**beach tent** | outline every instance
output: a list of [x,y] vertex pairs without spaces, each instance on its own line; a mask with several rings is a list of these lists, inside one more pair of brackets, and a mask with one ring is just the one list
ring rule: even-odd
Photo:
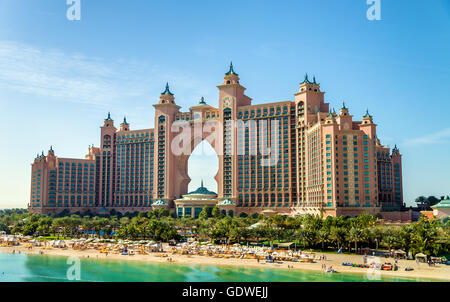
[[278,247],[285,248],[289,248],[294,245],[294,242],[289,242],[285,243],[280,243],[279,242]]
[[55,247],[59,247],[61,248],[66,246],[65,242],[61,240],[57,241],[55,241],[54,244]]
[[394,255],[398,257],[405,258],[406,258],[406,252],[402,250],[396,250],[395,252],[394,250]]
[[426,262],[427,260],[427,255],[426,255],[422,253],[419,253],[415,255],[415,259],[421,262]]

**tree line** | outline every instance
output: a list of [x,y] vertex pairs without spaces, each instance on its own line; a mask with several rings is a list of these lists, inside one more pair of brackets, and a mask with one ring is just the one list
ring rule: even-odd
[[160,209],[148,212],[96,216],[91,214],[51,215],[33,214],[23,210],[0,210],[0,230],[10,234],[21,234],[31,236],[50,236],[75,238],[92,236],[105,239],[114,238],[137,240],[144,240],[148,239],[165,242],[191,236],[203,241],[211,240],[217,243],[262,244],[274,246],[281,242],[292,242],[294,248],[321,250],[321,251],[342,249],[348,252],[358,252],[361,248],[384,249],[400,249],[415,254],[419,252],[436,256],[448,255],[450,246],[450,220],[429,220],[422,216],[418,222],[398,226],[382,224],[377,217],[365,214],[353,218],[339,216],[322,218],[309,215],[295,217],[279,215],[268,216],[260,215],[249,217],[237,217],[223,216],[217,207],[209,210],[206,206],[197,218],[173,218],[167,210]]
[[445,196],[441,196],[439,200],[436,196],[430,196],[426,197],[424,196],[420,196],[415,199],[415,202],[420,210],[432,210],[431,206],[433,206],[437,204],[442,200],[443,200]]

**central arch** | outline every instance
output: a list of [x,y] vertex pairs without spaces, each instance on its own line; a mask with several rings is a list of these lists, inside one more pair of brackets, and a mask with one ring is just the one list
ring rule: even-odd
[[188,185],[188,192],[196,190],[200,185],[202,180],[204,183],[204,187],[205,187],[212,191],[217,192],[218,184],[215,179],[219,168],[219,160],[217,155],[215,151],[209,143],[205,139],[194,148],[192,154],[188,157],[187,171],[190,181]]
[[217,192],[218,196],[221,196],[221,186],[220,186],[222,177],[220,160],[221,160],[222,146],[221,141],[221,136],[215,134],[220,133],[220,129],[217,129],[218,125],[216,122],[211,126],[212,132],[204,131],[195,132],[192,126],[190,138],[190,144],[184,147],[182,154],[176,157],[176,163],[175,172],[178,184],[176,187],[177,194],[176,199],[188,193],[188,187],[191,180],[188,171],[188,161],[193,152],[200,143],[205,142],[209,144],[215,152],[218,159],[218,170],[214,177],[217,184]]

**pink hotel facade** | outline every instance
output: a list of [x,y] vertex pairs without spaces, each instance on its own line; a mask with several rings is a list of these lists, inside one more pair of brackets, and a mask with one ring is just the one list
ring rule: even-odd
[[[401,155],[396,147],[391,151],[389,147],[381,145],[372,116],[367,111],[361,120],[355,121],[344,103],[338,113],[330,109],[329,104],[324,102],[324,95],[315,79],[310,81],[306,75],[292,101],[287,101],[252,105],[252,99],[246,95],[238,75],[231,64],[229,71],[225,74],[223,83],[219,87],[219,108],[208,105],[203,99],[187,112],[181,112],[168,85],[155,106],[154,129],[131,130],[125,118],[118,130],[109,114],[101,128],[101,141],[99,147],[91,146],[84,159],[57,158],[52,148],[47,152],[37,156],[32,165],[29,211],[41,213],[55,213],[63,211],[100,213],[146,211],[163,207],[173,210],[178,217],[188,215],[196,216],[204,205],[201,198],[192,202],[179,202],[182,196],[186,196],[190,179],[187,172],[189,154],[203,140],[207,140],[218,153],[219,168],[215,178],[218,184],[218,193],[214,196],[208,195],[208,206],[214,205],[213,197],[224,214],[236,216],[258,213],[284,213],[292,215],[310,214],[328,216],[370,214],[399,212],[403,205]],[[257,141],[249,126],[239,130],[226,122],[241,120],[246,123],[250,120],[265,121],[269,127],[276,121],[278,125],[279,155],[275,165],[263,166],[261,160],[268,157],[251,151]],[[180,155],[172,152],[171,145],[179,133],[171,131],[172,125],[182,121],[189,124],[198,123],[210,129],[210,133],[191,130],[191,144],[183,146],[185,153]],[[201,192],[210,192],[202,187]]]

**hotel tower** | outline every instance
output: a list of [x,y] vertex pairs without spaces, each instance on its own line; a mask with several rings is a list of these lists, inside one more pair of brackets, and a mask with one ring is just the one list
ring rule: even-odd
[[[56,156],[53,148],[35,158],[31,171],[31,190],[29,208],[32,212],[45,213],[71,212],[107,214],[121,212],[149,211],[156,208],[166,208],[179,217],[188,215],[196,217],[205,205],[211,207],[217,205],[224,214],[234,216],[281,213],[296,215],[310,214],[328,216],[355,216],[362,213],[379,214],[400,211],[403,205],[401,154],[396,146],[393,150],[382,145],[377,135],[373,117],[367,111],[361,120],[355,120],[344,103],[337,113],[324,100],[324,93],[314,77],[311,81],[306,74],[292,100],[253,105],[231,64],[219,87],[219,108],[208,105],[203,98],[186,112],[181,111],[168,84],[155,105],[154,129],[132,130],[126,119],[117,128],[109,113],[101,127],[99,147],[91,146],[84,159],[61,158]],[[194,192],[188,193],[188,161],[190,153],[203,140],[208,141],[217,152],[220,168],[215,176],[218,186],[218,193],[212,192],[202,186]],[[277,145],[276,153],[262,153],[258,139],[265,131],[269,148]],[[180,127],[176,125],[184,125],[188,143],[180,144]],[[272,156],[272,163],[261,164]],[[174,152],[172,145],[178,146],[180,152]],[[267,125],[267,131],[260,126]]]

